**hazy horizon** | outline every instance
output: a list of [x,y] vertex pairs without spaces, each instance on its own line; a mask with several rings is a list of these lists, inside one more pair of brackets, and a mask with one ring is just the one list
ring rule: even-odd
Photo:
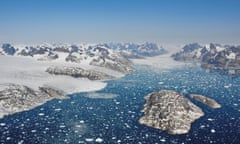
[[147,41],[156,43],[161,45],[172,44],[178,45],[196,42],[203,43],[239,44],[240,32],[239,26],[240,24],[240,1],[230,0],[180,0],[125,0],[118,1],[106,0],[88,0],[84,1],[70,0],[53,0],[49,1],[45,0],[26,0],[22,1],[14,0],[1,1],[0,18],[1,18],[0,29],[0,43],[8,42],[17,44],[51,43],[92,43],[127,42],[142,43]]

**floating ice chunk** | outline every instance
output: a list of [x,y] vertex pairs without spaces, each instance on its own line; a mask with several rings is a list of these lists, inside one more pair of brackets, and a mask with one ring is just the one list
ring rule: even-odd
[[24,140],[21,140],[17,143],[19,144],[23,144]]
[[86,138],[85,141],[88,142],[93,142],[95,140],[92,138]]
[[118,96],[118,94],[110,93],[100,93],[90,92],[84,96],[87,96],[85,97],[94,98],[109,99],[114,98]]
[[84,122],[84,120],[80,120],[80,123],[83,124]]
[[94,108],[92,107],[87,107],[87,109],[92,110]]
[[32,133],[34,133],[38,130],[31,130]]
[[233,85],[231,84],[227,85],[225,85],[224,88],[229,88]]
[[37,114],[40,116],[44,116],[46,114],[42,113]]
[[77,125],[74,127],[80,128],[83,126],[81,125]]
[[98,143],[102,143],[103,141],[103,139],[102,138],[98,138],[94,141]]
[[205,125],[201,125],[200,128],[205,128],[206,126]]
[[209,121],[214,121],[214,119],[210,118],[206,119]]
[[128,128],[132,128],[126,123],[123,124]]
[[0,123],[0,126],[5,126],[7,124],[5,123]]
[[217,131],[215,129],[211,129],[211,133],[215,133]]
[[121,103],[120,102],[116,102],[117,105]]
[[53,110],[55,111],[61,111],[61,108],[57,108],[55,109]]
[[167,141],[163,138],[159,140],[162,142],[166,142]]
[[164,84],[164,82],[158,82],[159,86],[160,85]]

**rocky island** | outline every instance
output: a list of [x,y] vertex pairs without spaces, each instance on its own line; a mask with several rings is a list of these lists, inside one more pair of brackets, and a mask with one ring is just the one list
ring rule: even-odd
[[44,86],[46,87],[39,87],[39,89],[35,90],[26,86],[13,84],[8,84],[10,85],[5,85],[4,89],[0,91],[0,118],[1,118],[8,115],[32,109],[40,105],[41,105],[47,101],[54,99],[62,99],[67,98],[67,97],[63,91],[50,87]]
[[50,73],[51,74],[60,75],[64,75],[71,76],[77,78],[88,78],[90,80],[97,80],[110,79],[114,78],[114,77],[105,73],[97,71],[91,70],[85,70],[79,67],[51,67],[47,68],[46,72]]
[[218,103],[213,99],[206,97],[202,95],[194,94],[190,94],[189,96],[194,99],[212,108],[217,109],[215,108],[219,108],[222,106]]
[[142,112],[144,112],[144,117],[140,118],[139,123],[142,124],[165,131],[166,131],[170,134],[183,134],[188,133],[191,127],[191,123],[203,116],[204,114],[202,110],[191,102],[186,98],[182,95],[174,91],[164,90],[160,90],[160,91],[149,94],[146,97],[145,95],[146,103]]

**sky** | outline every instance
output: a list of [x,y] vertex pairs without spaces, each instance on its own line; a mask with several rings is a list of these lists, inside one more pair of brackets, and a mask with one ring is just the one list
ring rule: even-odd
[[161,44],[183,44],[195,42],[206,43],[239,44],[240,36],[240,0],[0,0],[0,43],[8,42],[13,43],[41,43],[45,42],[54,43],[92,43],[115,42],[132,42],[141,43],[146,41]]

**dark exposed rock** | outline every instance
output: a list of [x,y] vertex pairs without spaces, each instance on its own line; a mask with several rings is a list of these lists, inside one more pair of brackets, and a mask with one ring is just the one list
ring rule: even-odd
[[133,71],[133,68],[130,66],[125,64],[119,63],[106,62],[104,58],[99,58],[97,59],[93,59],[93,61],[89,64],[92,65],[93,65],[107,68],[117,71],[124,73],[129,73]]
[[124,57],[125,56],[127,58],[144,58],[144,56],[150,57],[159,55],[167,53],[168,52],[164,49],[158,46],[157,44],[153,43],[146,42],[142,44],[126,43],[110,43],[109,46],[112,49],[116,50],[120,50]]
[[62,52],[69,53],[70,52],[69,49],[68,49],[64,47],[57,47],[52,50],[58,52]]
[[60,99],[65,97],[65,93],[64,95],[65,92],[61,90],[49,87],[45,87],[47,86],[43,87],[39,87],[39,90],[43,93],[44,93],[50,97],[55,98],[59,98]]
[[[172,55],[173,59],[179,61],[198,62],[200,63],[202,68],[207,69],[214,70],[219,69],[220,71],[224,71],[225,74],[229,74],[234,76],[238,76],[240,75],[238,71],[240,70],[240,46],[231,46],[227,45],[223,46],[218,44],[211,44],[207,46],[201,46],[198,44],[194,44],[186,45],[181,51],[177,53]],[[234,74],[230,73],[225,73],[228,71],[232,71],[235,70]]]
[[146,102],[143,109],[144,115],[139,121],[140,124],[143,124],[148,126],[166,131],[170,134],[183,134],[188,133],[191,127],[191,123],[203,116],[204,114],[200,108],[195,105],[187,99],[180,94],[176,92],[167,90],[162,90],[157,92],[149,94],[145,96]]
[[131,61],[126,58],[126,54],[124,57],[121,52],[117,51],[115,51],[110,47],[106,44],[86,45],[70,45],[66,44],[60,45],[62,44],[56,44],[52,45],[48,44],[29,46],[22,47],[18,49],[17,47],[16,49],[10,44],[4,44],[0,49],[0,54],[3,55],[8,55],[29,56],[35,58],[37,58],[37,60],[46,61],[50,61],[58,59],[61,60],[65,60],[66,62],[83,63],[109,68],[113,70],[125,73],[127,73],[133,70],[131,66]]
[[78,57],[71,54],[70,54],[64,59],[68,62],[73,62],[80,63],[82,60],[82,58],[78,58]]
[[181,61],[188,61],[197,60],[198,62],[199,58],[196,55],[196,50],[198,50],[198,49],[203,47],[201,46],[197,43],[193,43],[191,44],[185,45],[180,52],[178,52],[172,55],[171,58],[172,56],[174,60]]
[[15,113],[24,111],[32,109],[52,99],[60,99],[67,98],[64,92],[56,89],[55,88],[45,87],[40,87],[39,90],[34,90],[26,86],[18,85],[14,84],[10,84],[5,86],[7,87],[0,91],[0,118],[4,117],[2,116],[10,115]]
[[6,43],[7,44],[3,44],[2,47],[3,51],[7,54],[10,55],[14,55],[16,53],[16,49],[12,46],[11,45]]
[[51,52],[50,51],[47,55],[37,59],[37,60],[42,61],[49,61],[57,59],[59,57],[58,54],[56,54]]
[[212,108],[219,108],[222,106],[219,104],[213,99],[200,95],[194,94],[190,94],[190,97],[208,106]]
[[47,72],[51,74],[60,75],[65,75],[74,77],[78,78],[82,77],[80,78],[87,78],[91,80],[96,80],[111,79],[115,77],[109,75],[102,72],[100,72],[92,70],[85,70],[81,68],[77,67],[51,67],[46,70],[46,72]]
[[18,55],[27,56],[42,55],[49,52],[49,48],[43,47],[26,47],[26,49],[23,49],[20,53],[19,51]]

